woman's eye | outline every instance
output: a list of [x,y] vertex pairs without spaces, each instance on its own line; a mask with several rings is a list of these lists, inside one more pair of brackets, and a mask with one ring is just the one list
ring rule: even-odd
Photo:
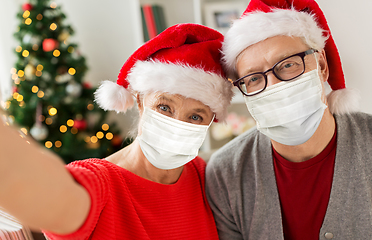
[[160,110],[165,111],[169,111],[169,107],[164,105],[160,105],[159,108]]

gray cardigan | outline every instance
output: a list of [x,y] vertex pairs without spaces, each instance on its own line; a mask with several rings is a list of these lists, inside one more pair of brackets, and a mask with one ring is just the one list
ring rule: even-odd
[[[284,239],[283,234],[280,205],[273,164],[272,152],[270,139],[254,129],[241,135],[230,142],[213,154],[207,166],[206,173],[206,188],[207,196],[214,214],[220,238],[229,240],[242,239],[258,240],[265,239]],[[319,239],[334,239],[351,240],[372,239],[372,116],[363,113],[352,114],[335,116],[337,125],[337,147],[334,174],[330,198],[324,221],[319,234]]]

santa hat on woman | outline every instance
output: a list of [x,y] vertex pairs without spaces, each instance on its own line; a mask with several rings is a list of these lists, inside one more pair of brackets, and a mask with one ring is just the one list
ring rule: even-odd
[[301,37],[309,47],[319,50],[324,49],[326,54],[329,70],[329,76],[328,83],[333,90],[327,97],[328,105],[332,113],[337,114],[351,112],[357,110],[358,102],[358,96],[354,91],[346,88],[340,57],[326,20],[322,11],[314,0],[251,0],[247,8],[240,19],[234,21],[233,25],[226,34],[222,49],[223,57],[223,62],[229,77],[235,78],[235,69],[237,58],[241,52],[250,46],[271,37],[282,35],[287,36]]
[[104,110],[114,110],[118,112],[124,112],[133,106],[134,101],[133,97],[134,93],[167,92],[173,94],[179,94],[186,97],[195,99],[200,101],[211,108],[216,115],[217,120],[223,121],[227,114],[227,108],[231,101],[233,95],[231,83],[227,81],[220,62],[221,55],[220,51],[223,39],[223,35],[216,31],[207,27],[196,24],[179,24],[168,28],[156,37],[142,45],[138,50],[134,52],[124,64],[120,72],[116,83],[107,80],[102,83],[95,94],[96,101]]

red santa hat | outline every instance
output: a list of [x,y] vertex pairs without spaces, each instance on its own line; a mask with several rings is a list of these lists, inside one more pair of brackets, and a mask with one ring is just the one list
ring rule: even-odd
[[124,64],[120,72],[116,83],[107,80],[103,82],[96,92],[95,95],[96,102],[105,110],[114,110],[118,112],[123,112],[132,107],[134,103],[133,94],[138,93],[146,94],[152,92],[167,92],[173,94],[179,94],[186,97],[195,99],[200,101],[211,108],[216,115],[216,119],[223,121],[227,115],[227,108],[231,101],[233,94],[231,83],[227,81],[220,62],[221,56],[220,50],[222,45],[223,37],[219,32],[204,26],[196,24],[179,24],[168,28],[156,37],[147,42],[134,52]]
[[337,114],[351,112],[357,110],[358,106],[358,98],[354,91],[346,89],[344,76],[340,57],[337,48],[333,39],[325,17],[322,11],[314,0],[251,0],[247,8],[242,15],[240,19],[234,21],[233,25],[226,34],[222,49],[223,55],[223,62],[229,77],[235,78],[235,69],[237,58],[241,52],[250,46],[271,37],[282,35],[298,37],[302,38],[309,47],[319,50],[324,49],[326,54],[329,70],[329,74],[328,83],[333,90],[327,97],[327,101],[331,112]]

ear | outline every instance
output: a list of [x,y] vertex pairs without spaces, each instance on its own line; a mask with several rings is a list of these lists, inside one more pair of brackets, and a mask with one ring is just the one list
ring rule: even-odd
[[329,76],[329,71],[328,64],[325,51],[323,49],[319,51],[317,55],[318,55],[318,60],[320,69],[319,70],[319,74],[323,82],[326,82],[328,80]]
[[140,94],[137,94],[136,97],[137,104],[140,116],[141,114],[142,116],[143,108],[143,99]]

